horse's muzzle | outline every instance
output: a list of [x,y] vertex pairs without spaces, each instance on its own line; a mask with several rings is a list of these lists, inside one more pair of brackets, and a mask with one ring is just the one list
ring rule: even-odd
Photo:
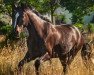
[[15,37],[17,39],[21,38],[20,37],[19,32],[18,31],[14,31]]
[[22,29],[21,28],[17,26],[15,30],[15,34],[16,38],[20,38],[20,34],[22,31]]

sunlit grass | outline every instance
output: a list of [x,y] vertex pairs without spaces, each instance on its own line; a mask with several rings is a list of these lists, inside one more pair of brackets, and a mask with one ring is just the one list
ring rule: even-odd
[[[0,54],[0,75],[17,75],[17,66],[19,62],[24,56],[27,50],[27,47],[25,46],[21,46],[18,44],[16,45],[15,43],[14,47],[8,46],[9,47],[5,47],[1,49],[0,49],[2,52]],[[91,61],[87,61],[89,62],[85,65],[84,64],[80,54],[81,54],[80,51],[78,53],[72,63],[69,67],[68,75],[94,75],[94,62],[93,64],[94,58],[93,60],[94,56],[94,45],[92,44],[91,43],[92,50]],[[51,59],[51,61],[47,61],[42,63],[41,64],[39,68],[39,74],[42,75],[62,75],[63,68],[61,64],[59,59],[57,58],[53,58],[55,59]],[[22,73],[22,75],[36,75],[35,70],[34,64],[34,60],[24,65]],[[89,41],[90,40],[94,40],[90,37],[93,37],[93,35],[92,35],[88,36]]]

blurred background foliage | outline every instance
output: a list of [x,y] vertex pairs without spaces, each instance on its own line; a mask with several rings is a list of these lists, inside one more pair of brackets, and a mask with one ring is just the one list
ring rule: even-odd
[[81,30],[83,30],[83,24],[79,23],[77,23],[73,24]]
[[[13,10],[15,10],[14,7],[14,5],[20,5],[20,3],[26,3],[32,6],[36,9],[41,13],[45,13],[43,14],[48,13],[50,13],[52,17],[55,15],[53,15],[55,10],[56,9],[59,7],[60,7],[64,8],[65,6],[66,10],[68,10],[71,14],[72,12],[73,17],[72,15],[72,22],[74,23],[78,22],[82,23],[82,20],[83,16],[91,14],[89,13],[93,11],[94,11],[94,1],[92,0],[66,0],[68,1],[64,0],[0,0],[0,10],[1,8],[0,13],[6,13],[13,17],[12,14],[13,12],[14,14]],[[53,20],[53,18],[51,19]]]

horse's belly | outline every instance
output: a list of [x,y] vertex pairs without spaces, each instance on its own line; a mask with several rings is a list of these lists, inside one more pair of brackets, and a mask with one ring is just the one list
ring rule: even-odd
[[60,46],[62,50],[62,52],[61,50],[62,54],[66,54],[73,48],[74,44],[71,42],[67,43],[61,43]]

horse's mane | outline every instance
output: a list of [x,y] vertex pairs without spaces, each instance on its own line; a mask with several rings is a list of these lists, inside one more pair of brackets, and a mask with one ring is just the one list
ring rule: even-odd
[[51,21],[42,15],[36,10],[35,11],[34,7],[31,6],[23,3],[22,2],[21,7],[23,10],[26,9],[30,9],[31,10],[38,16],[42,19],[46,21],[51,23]]
[[39,13],[38,11],[34,10],[33,11],[34,13],[42,19],[46,21],[51,23],[51,21]]

